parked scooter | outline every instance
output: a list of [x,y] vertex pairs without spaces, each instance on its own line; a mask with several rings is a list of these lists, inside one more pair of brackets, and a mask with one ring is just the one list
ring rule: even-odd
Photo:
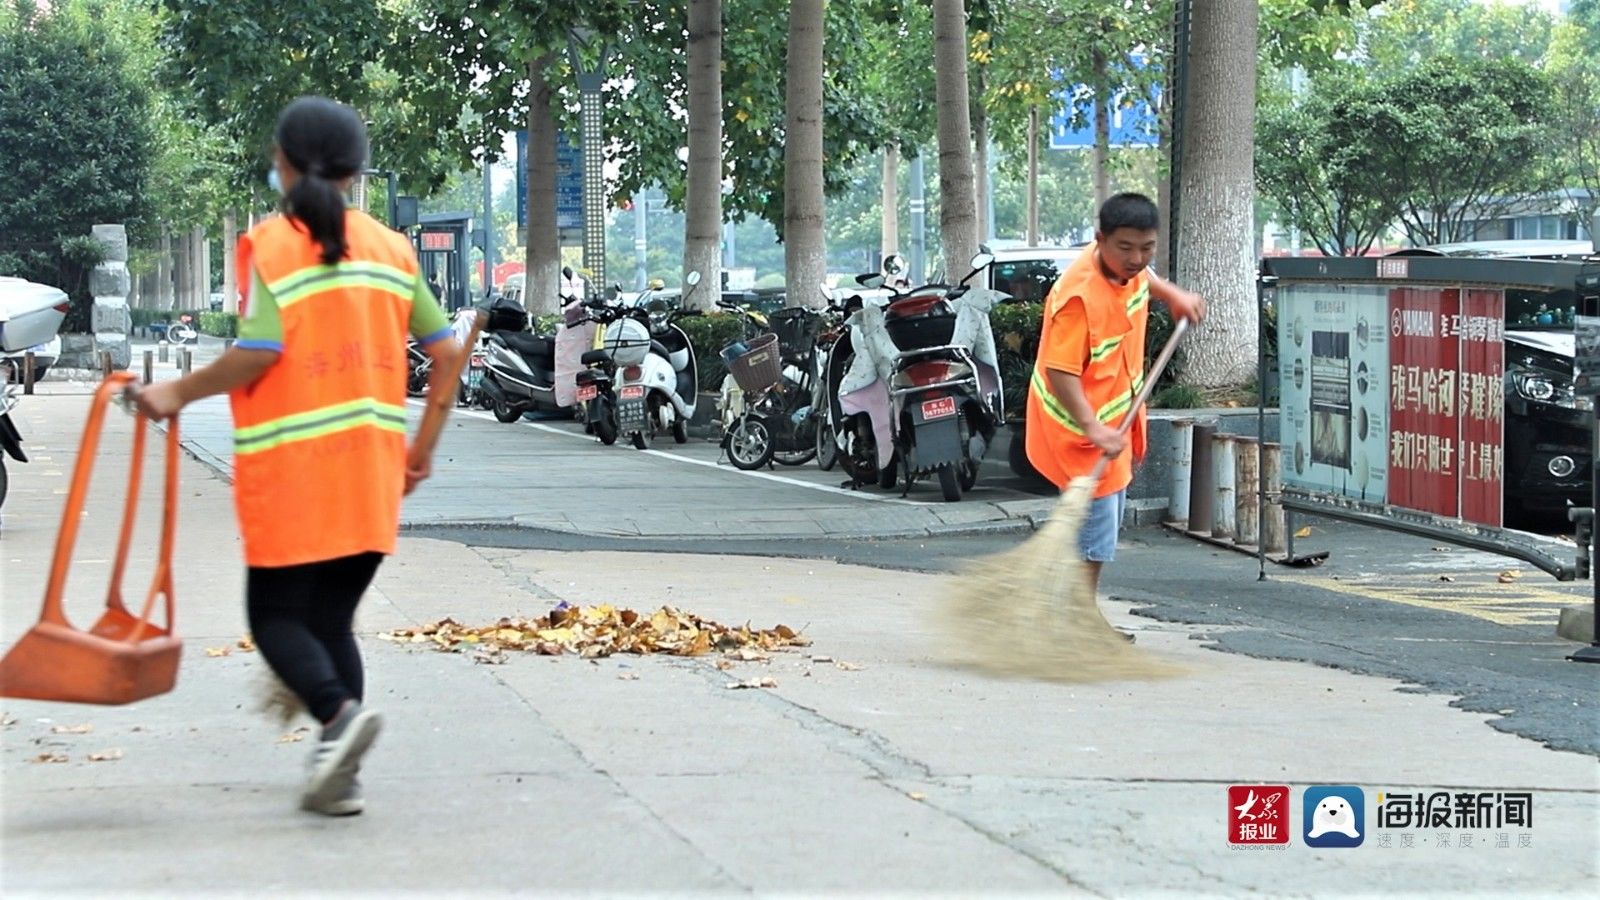
[[560,409],[555,396],[555,341],[553,336],[537,335],[527,332],[529,318],[524,308],[514,300],[502,297],[490,303],[484,345],[486,356],[480,391],[498,421],[506,423],[514,422],[529,410],[554,412]]
[[[652,291],[638,297],[628,315],[607,326],[603,341],[617,368],[617,415],[620,434],[628,435],[636,449],[647,450],[658,433],[670,432],[676,444],[688,442],[688,423],[694,417],[698,395],[698,366],[694,349],[685,332],[675,323],[682,318],[700,315],[698,310],[675,309]],[[686,301],[700,281],[699,272],[690,272],[685,279],[691,290],[681,298]]]
[[817,424],[823,417],[814,411],[821,371],[817,341],[824,325],[824,314],[803,308],[785,308],[767,316],[772,332],[748,341],[736,341],[723,350],[731,375],[742,393],[742,409],[725,428],[723,447],[735,467],[751,471],[778,461],[799,466],[818,455]]
[[[868,300],[849,319],[847,331],[833,348],[828,368],[828,391],[841,464],[852,477],[852,486],[875,481],[886,490],[901,481],[905,494],[916,480],[931,475],[937,477],[945,501],[956,501],[976,484],[980,463],[1003,417],[1003,399],[989,311],[1007,295],[987,289],[970,289],[966,283],[994,261],[985,247],[972,259],[972,271],[957,286],[928,285],[880,300]],[[874,274],[857,280],[867,288],[881,287],[883,276]],[[894,256],[884,263],[891,276],[904,269]]]
[[18,402],[18,386],[8,381],[6,367],[0,367],[0,450],[4,451],[0,456],[0,505],[2,507],[8,490],[8,477],[3,457],[8,456],[19,462],[29,462],[22,448],[22,439],[9,414]]

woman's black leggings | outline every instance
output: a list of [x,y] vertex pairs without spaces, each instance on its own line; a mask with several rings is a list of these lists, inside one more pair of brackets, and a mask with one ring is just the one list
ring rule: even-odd
[[247,569],[247,615],[254,641],[273,671],[306,705],[311,714],[324,724],[332,719],[347,700],[362,700],[364,685],[362,662],[352,628],[355,610],[384,557],[375,552],[295,566]]

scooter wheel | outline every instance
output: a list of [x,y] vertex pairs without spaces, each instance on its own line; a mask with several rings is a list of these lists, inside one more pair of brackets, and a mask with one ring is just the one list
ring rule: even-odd
[[960,479],[956,465],[946,464],[938,467],[937,474],[943,499],[948,502],[960,501],[962,494]]
[[816,460],[820,468],[824,471],[830,471],[836,466],[838,459],[838,452],[832,427],[826,424],[820,424],[816,431]]
[[645,430],[632,432],[630,436],[631,442],[634,448],[641,451],[650,449],[651,445],[651,438],[647,431],[648,425]]
[[899,479],[899,455],[896,453],[891,455],[890,461],[878,471],[878,484],[881,489],[890,490],[895,487]]
[[686,444],[689,438],[687,428],[687,421],[680,417],[673,419],[671,431],[675,444]]
[[514,410],[506,401],[496,401],[493,406],[493,413],[496,419],[502,423],[511,423],[516,421],[520,418],[522,414],[520,410]]
[[962,491],[967,492],[972,490],[978,479],[980,462],[976,460],[970,460],[959,464],[959,481]]
[[767,423],[759,417],[746,415],[736,420],[726,439],[729,459],[736,468],[746,471],[756,470],[766,466],[773,460],[774,444],[771,431]]

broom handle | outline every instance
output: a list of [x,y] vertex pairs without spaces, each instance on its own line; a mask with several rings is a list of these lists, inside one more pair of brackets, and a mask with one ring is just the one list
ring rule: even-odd
[[[1151,368],[1140,391],[1136,396],[1127,414],[1117,430],[1118,435],[1126,435],[1153,391],[1160,377],[1173,356],[1181,339],[1188,329],[1190,322],[1186,319],[1177,319],[1173,331]],[[1103,454],[1090,474],[1090,478],[1098,482],[1114,457]]]
[[446,420],[455,401],[455,391],[459,390],[459,383],[461,372],[469,362],[475,345],[487,318],[484,312],[480,311],[475,314],[473,324],[462,352],[449,373],[449,377],[444,386],[448,384],[450,397],[446,402],[429,394],[419,427],[412,446],[423,448],[430,454],[435,447]]

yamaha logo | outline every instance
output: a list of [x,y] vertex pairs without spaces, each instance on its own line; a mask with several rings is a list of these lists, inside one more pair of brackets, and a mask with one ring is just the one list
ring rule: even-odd
[[1400,337],[1403,329],[1403,319],[1401,310],[1395,308],[1391,315],[1391,332],[1394,337]]

